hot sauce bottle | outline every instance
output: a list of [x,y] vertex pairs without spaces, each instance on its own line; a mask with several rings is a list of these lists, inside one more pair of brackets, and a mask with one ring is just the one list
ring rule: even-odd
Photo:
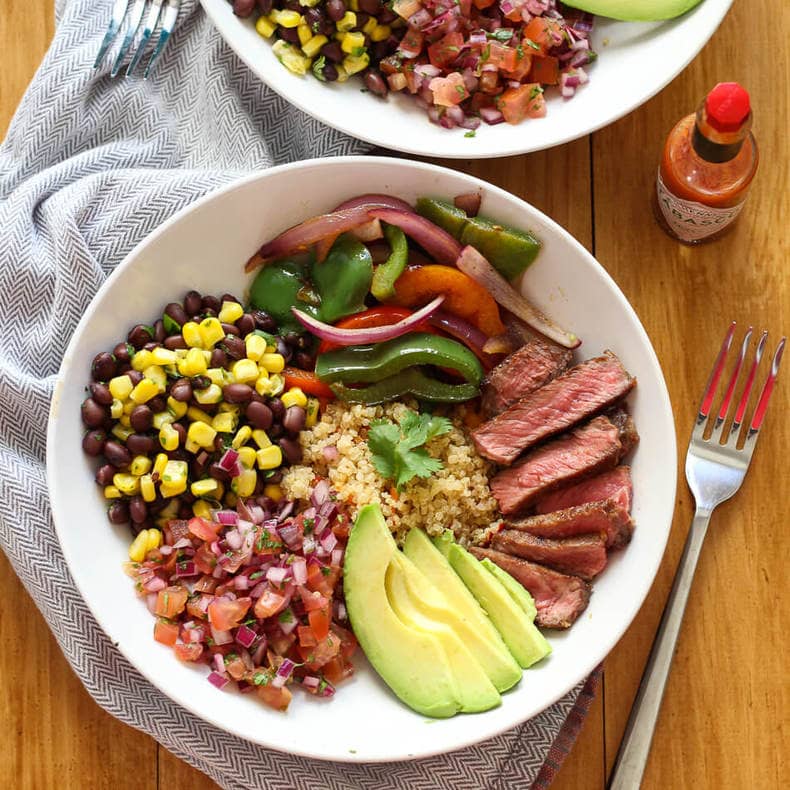
[[750,131],[752,117],[749,95],[737,82],[718,83],[709,93],[696,113],[681,119],[669,134],[665,144],[657,178],[655,211],[658,222],[667,233],[683,243],[694,244],[718,238],[730,227],[742,209],[758,164],[758,152],[755,140]]

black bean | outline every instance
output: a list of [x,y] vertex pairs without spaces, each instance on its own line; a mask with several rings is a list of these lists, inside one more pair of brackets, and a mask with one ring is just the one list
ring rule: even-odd
[[315,366],[315,362],[313,357],[309,352],[299,351],[295,357],[295,362],[296,366],[304,370],[313,370]]
[[157,395],[148,402],[149,406],[154,413],[159,413],[165,411],[167,407],[166,399],[161,395]]
[[188,491],[181,494],[181,500],[187,504],[191,504],[196,501],[196,497]]
[[252,314],[255,322],[256,328],[266,332],[273,332],[276,328],[276,323],[272,317],[269,314],[262,310],[254,310]]
[[127,340],[133,347],[138,350],[144,347],[144,345],[152,340],[153,334],[152,328],[142,324],[137,324],[128,332]]
[[293,331],[288,332],[283,334],[281,339],[289,346],[297,346],[301,335],[297,332]]
[[122,341],[113,348],[112,355],[117,361],[119,363],[126,363],[130,362],[132,349],[130,347],[125,341]]
[[129,435],[126,441],[126,447],[131,454],[136,455],[147,455],[153,452],[155,445],[155,441],[150,435],[143,433],[134,433]]
[[240,331],[235,325],[223,322],[221,325],[224,330],[226,335],[232,335],[236,336],[240,335]]
[[298,32],[296,28],[292,28],[278,27],[275,34],[281,39],[293,44],[299,44]]
[[170,501],[158,497],[151,502],[147,503],[149,512],[152,516],[157,514],[161,512],[168,503]]
[[187,345],[182,336],[180,334],[174,335],[165,338],[164,343],[165,348],[169,349],[169,350],[186,349]]
[[281,421],[285,414],[285,407],[281,399],[275,397],[270,399],[267,404],[272,412],[275,421]]
[[279,470],[274,470],[267,475],[266,482],[268,483],[277,484],[281,482],[283,478],[283,473]]
[[245,415],[248,421],[256,428],[264,430],[268,430],[272,424],[273,420],[272,410],[264,403],[252,401],[248,404],[245,411]]
[[107,381],[115,376],[117,367],[116,359],[109,352],[101,352],[94,357],[91,368],[92,376],[95,381]]
[[285,9],[290,10],[297,11],[301,13],[302,9],[299,0],[285,0],[284,5]]
[[208,314],[207,311],[212,311],[213,315],[217,315],[221,309],[221,300],[217,297],[213,295],[208,295],[203,297],[202,302],[202,309],[204,313]]
[[171,451],[166,451],[167,456],[170,460],[179,461],[184,461],[189,462],[191,459],[191,453],[180,447],[176,449]]
[[110,464],[117,468],[121,468],[127,466],[131,460],[131,455],[128,449],[114,439],[106,442],[104,449],[104,454]]
[[326,4],[326,11],[330,19],[336,22],[342,19],[346,11],[346,4],[341,0],[329,0]]
[[230,403],[246,403],[250,401],[253,390],[249,385],[241,383],[233,383],[225,386],[223,390],[223,399]]
[[207,376],[203,375],[200,375],[192,377],[191,382],[193,390],[198,390],[198,391],[207,389],[212,383],[211,379]]
[[241,300],[240,300],[233,294],[225,292],[227,293],[223,293],[219,300],[222,302],[233,302],[241,304]]
[[210,367],[215,368],[223,368],[227,363],[227,353],[222,349],[217,347],[212,350],[210,362]]
[[267,16],[271,11],[273,7],[273,0],[257,0],[257,5],[261,15]]
[[208,473],[211,478],[224,482],[230,481],[230,473],[221,467],[220,467],[218,463],[212,463],[208,469]]
[[245,313],[236,321],[236,325],[242,337],[244,337],[254,331],[255,327],[255,322],[251,314]]
[[222,342],[222,344],[227,354],[232,358],[237,360],[246,357],[246,345],[242,339],[232,334],[226,336]]
[[88,428],[97,428],[103,425],[107,414],[105,408],[98,403],[92,398],[88,398],[82,403],[81,410],[81,414],[83,422]]
[[99,382],[92,382],[89,388],[91,393],[91,397],[98,403],[105,406],[111,405],[113,401],[113,397],[107,385]]
[[364,79],[364,83],[370,92],[382,97],[386,96],[388,92],[388,87],[386,82],[380,73],[376,70],[370,69],[365,72]]
[[256,479],[255,487],[253,493],[253,498],[263,494],[266,483],[262,476],[258,475]]
[[187,439],[187,429],[181,422],[176,422],[172,424],[173,429],[178,433],[179,437],[179,445],[183,447]]
[[274,439],[279,437],[283,435],[284,431],[281,423],[273,423],[267,432],[270,438]]
[[154,324],[154,339],[157,343],[161,344],[164,340],[167,335],[166,330],[165,332],[163,321],[159,318]]
[[256,0],[234,0],[233,5],[233,13],[240,18],[246,18],[250,16],[255,8]]
[[97,469],[95,476],[95,481],[102,487],[107,486],[112,484],[114,476],[118,470],[110,464],[104,464]]
[[320,29],[325,21],[325,16],[323,12],[320,8],[308,8],[304,10],[304,15],[306,22],[311,29],[311,31]]
[[193,315],[199,312],[203,306],[203,298],[200,293],[194,290],[191,290],[185,295],[183,305],[184,310],[187,315]]
[[358,5],[360,10],[372,16],[377,16],[381,11],[383,7],[381,0],[359,0]]
[[342,50],[340,45],[337,41],[333,41],[324,45],[319,52],[329,60],[335,63],[342,61],[345,55]]
[[278,440],[278,444],[282,451],[284,457],[287,462],[292,465],[300,463],[303,455],[301,446],[297,440],[283,437]]
[[324,78],[327,82],[333,82],[337,80],[339,75],[336,67],[331,63],[325,63],[324,67],[322,71]]
[[181,327],[188,322],[188,316],[181,303],[174,302],[168,304],[165,308],[164,313]]
[[175,381],[170,388],[170,396],[175,400],[179,402],[187,402],[191,400],[193,392],[192,385],[188,379],[184,378]]
[[134,495],[129,502],[129,512],[132,521],[139,524],[147,519],[148,509],[146,504],[141,495]]
[[110,523],[117,525],[127,523],[129,520],[129,509],[126,501],[116,500],[109,507],[107,513]]
[[191,470],[193,479],[202,479],[208,466],[209,456],[207,452],[201,451],[194,459],[191,464]]
[[143,349],[148,351],[152,351],[156,348],[160,346],[160,343],[156,342],[157,341],[152,341],[148,343],[146,343],[143,347]]
[[384,25],[389,24],[397,19],[398,19],[398,15],[388,7],[384,7],[382,11],[378,15],[378,20],[380,24]]
[[298,434],[305,427],[306,417],[306,413],[305,409],[297,405],[287,407],[282,423],[285,430],[294,434]]
[[212,416],[217,413],[218,409],[218,404],[202,404],[194,400],[189,404],[201,410],[207,414]]
[[286,362],[290,361],[293,352],[290,347],[283,339],[278,337],[276,343],[276,352],[284,357]]
[[133,536],[137,536],[141,531],[149,529],[155,527],[153,520],[149,518],[147,518],[140,523],[135,522],[131,522],[130,527]]
[[107,436],[106,431],[97,429],[89,431],[84,435],[82,445],[83,451],[88,455],[94,457],[99,456],[103,451]]
[[190,519],[193,515],[192,509],[189,505],[184,503],[180,505],[178,511],[178,515],[179,519],[185,520]]
[[129,416],[131,427],[138,432],[144,432],[150,430],[153,424],[153,411],[148,405],[142,404],[134,407]]
[[365,25],[371,18],[370,14],[359,11],[356,14],[356,25],[351,29],[359,33]]
[[124,374],[127,375],[135,386],[143,380],[143,374],[139,371],[131,369]]

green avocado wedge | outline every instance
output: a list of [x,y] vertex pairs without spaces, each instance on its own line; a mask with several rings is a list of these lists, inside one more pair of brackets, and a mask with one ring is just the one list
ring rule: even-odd
[[518,684],[522,676],[522,670],[512,656],[500,635],[473,595],[423,530],[413,527],[404,541],[403,552],[425,576],[434,589],[426,588],[424,584],[414,583],[414,591],[420,599],[419,605],[429,616],[451,625],[473,655],[483,667],[491,681],[500,693]]
[[355,635],[369,661],[384,681],[405,704],[419,713],[432,718],[445,718],[455,715],[461,708],[461,693],[441,642],[436,636],[421,629],[408,627],[394,611],[387,596],[386,585],[387,570],[399,553],[378,505],[367,505],[361,509],[350,533],[344,561],[344,588],[347,612]]
[[511,597],[524,611],[529,618],[534,621],[537,613],[534,600],[529,592],[516,580],[509,574],[486,557],[480,560],[481,564],[500,581]]
[[684,14],[699,4],[702,0],[564,0],[565,5],[593,14],[622,21],[657,21],[675,18]]
[[415,631],[421,631],[436,638],[443,647],[447,661],[455,678],[459,695],[460,711],[470,713],[486,711],[501,704],[501,697],[487,675],[483,667],[475,658],[454,629],[447,621],[433,616],[431,610],[425,606],[414,588],[418,586],[423,594],[427,592],[428,597],[432,597],[431,582],[405,557],[398,552],[386,571],[385,585],[391,608],[406,626]]

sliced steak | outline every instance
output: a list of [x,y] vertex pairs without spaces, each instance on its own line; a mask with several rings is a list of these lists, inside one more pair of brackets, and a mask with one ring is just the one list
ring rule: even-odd
[[617,426],[607,417],[599,416],[587,423],[531,451],[515,465],[501,471],[491,479],[490,486],[503,514],[508,515],[522,511],[548,492],[617,466],[622,447]]
[[549,494],[538,501],[535,509],[538,514],[545,514],[586,504],[607,501],[613,502],[630,514],[633,490],[630,466],[622,465],[597,476],[583,481],[571,486]]
[[529,533],[516,530],[504,530],[494,535],[491,547],[495,550],[547,566],[563,573],[574,575],[589,581],[599,574],[606,566],[607,558],[604,538],[599,534],[591,534],[561,539],[552,539],[535,536]]
[[635,379],[629,375],[615,355],[608,351],[601,356],[586,361],[574,367],[512,404],[508,408],[473,431],[472,437],[479,454],[501,465],[509,465],[526,449],[585,420],[623,398],[635,386]]
[[622,445],[621,457],[627,455],[638,443],[640,438],[633,420],[626,410],[622,408],[617,408],[606,414],[618,428],[620,432],[620,438]]
[[490,415],[499,413],[512,403],[534,391],[554,378],[568,367],[572,355],[571,351],[554,344],[546,342],[536,337],[528,337],[526,344],[507,357],[488,374],[483,389],[482,405],[485,412]]
[[587,607],[591,592],[590,584],[577,577],[566,575],[537,564],[493,550],[474,547],[469,550],[478,558],[487,557],[512,576],[528,590],[534,599],[537,611],[536,624],[544,628],[567,629]]
[[614,499],[589,502],[564,509],[504,522],[507,528],[529,533],[540,537],[558,539],[593,533],[603,536],[607,548],[618,548],[629,542],[633,529],[628,507]]

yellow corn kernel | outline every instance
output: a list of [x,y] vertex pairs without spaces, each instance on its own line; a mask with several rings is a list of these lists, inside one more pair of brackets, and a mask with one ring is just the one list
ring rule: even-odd
[[106,499],[114,499],[121,498],[122,494],[116,486],[112,485],[104,486],[103,494]]
[[130,394],[130,399],[136,404],[143,404],[159,394],[159,388],[154,382],[149,379],[144,378],[135,386]]
[[186,415],[188,408],[187,402],[177,401],[171,395],[167,400],[167,408],[169,413],[177,420],[181,419]]
[[156,522],[166,526],[170,519],[176,518],[180,502],[171,501],[163,507],[160,513],[160,519]]
[[157,479],[161,479],[169,459],[165,452],[157,453],[154,463],[152,473],[153,474],[157,475]]
[[130,470],[131,474],[138,476],[146,474],[151,470],[152,462],[149,457],[143,455],[139,455],[134,457],[130,465]]
[[131,474],[125,473],[116,473],[113,477],[113,485],[123,494],[127,496],[133,496],[139,493],[139,478]]
[[336,81],[339,83],[343,83],[349,79],[349,74],[346,70],[342,63],[338,63],[340,64],[335,64],[335,66],[338,76]]
[[188,440],[197,444],[202,447],[213,449],[215,439],[217,434],[216,430],[209,425],[202,422],[192,422],[189,427],[187,436]]
[[313,428],[317,423],[319,414],[319,401],[315,398],[312,397],[307,399],[305,428]]
[[200,322],[199,327],[204,350],[205,349],[212,349],[216,343],[223,339],[225,335],[225,331],[222,327],[219,319],[215,317],[207,317]]
[[315,35],[306,42],[302,44],[302,49],[305,54],[306,55],[311,58],[317,57],[322,47],[328,42],[328,38],[324,35]]
[[205,373],[208,367],[204,356],[201,349],[194,347],[189,349],[185,358],[178,363],[178,367],[179,373],[183,376],[191,377],[201,375]]
[[289,10],[279,10],[275,9],[269,14],[269,19],[273,22],[287,28],[294,28],[298,26],[302,20],[302,16],[298,12]]
[[170,423],[164,423],[159,430],[159,441],[162,448],[166,451],[173,451],[177,449],[179,444],[179,433],[174,429]]
[[138,404],[131,400],[129,400],[123,404],[122,414],[126,415],[130,415],[133,410],[135,409]]
[[370,59],[368,54],[366,52],[358,56],[348,55],[342,62],[347,74],[352,75],[362,71],[368,67]]
[[293,45],[283,40],[278,40],[272,47],[272,51],[283,66],[293,73],[301,76],[306,74],[312,63],[311,59],[303,55],[300,49]]
[[273,24],[266,16],[260,16],[255,25],[256,31],[263,37],[268,39],[273,35],[276,29],[276,24]]
[[312,37],[312,33],[308,24],[300,24],[297,28],[297,34],[299,39],[300,45],[304,46]]
[[114,399],[121,401],[125,401],[129,396],[134,386],[130,377],[126,374],[112,378],[109,382],[108,387]]
[[142,562],[145,558],[147,550],[148,538],[148,530],[141,530],[134,539],[129,549],[129,557],[132,562]]
[[238,503],[238,499],[236,495],[233,491],[229,491],[225,494],[224,501],[224,505],[229,508],[235,508]]
[[126,428],[130,428],[131,426],[130,418],[127,414],[123,414],[119,419],[120,425]]
[[199,500],[193,503],[192,508],[193,515],[198,518],[211,519],[211,505],[204,500]]
[[175,417],[168,411],[154,413],[153,420],[153,428],[157,430],[161,429],[163,425],[172,423],[175,421]]
[[244,313],[242,305],[234,301],[223,301],[221,307],[218,317],[219,322],[232,324],[236,322]]
[[259,448],[265,448],[271,446],[272,443],[269,437],[265,431],[261,429],[255,429],[252,433],[252,438]]
[[134,431],[129,427],[124,426],[119,423],[114,426],[111,431],[114,436],[121,441],[125,442],[128,438]]
[[270,498],[276,502],[283,498],[283,490],[279,484],[267,484],[264,488],[264,495]]
[[221,368],[209,368],[205,375],[209,378],[212,383],[221,387],[226,384],[225,370]]
[[390,36],[392,31],[390,25],[383,25],[377,24],[369,34],[372,42],[380,42],[386,40]]
[[196,481],[191,485],[190,490],[193,495],[197,497],[210,496],[216,493],[217,485],[217,481],[211,478]]
[[152,364],[152,352],[145,349],[140,350],[135,352],[131,361],[131,367],[135,370],[141,372],[146,368]]
[[144,377],[157,385],[160,393],[165,391],[167,383],[167,377],[163,368],[158,365],[151,365],[143,370]]
[[277,445],[271,445],[259,450],[256,455],[257,462],[260,469],[264,470],[277,469],[282,463],[282,453],[281,448]]
[[215,500],[221,501],[225,493],[225,489],[224,485],[221,481],[217,481],[217,488],[214,497]]
[[286,408],[293,406],[299,406],[303,408],[307,407],[307,398],[303,391],[298,387],[292,387],[282,395],[282,402]]
[[162,545],[163,537],[162,532],[156,528],[147,529],[147,534],[146,551],[150,551],[157,548]]
[[253,469],[244,469],[241,474],[233,479],[231,485],[234,492],[240,497],[245,498],[251,496],[254,492],[257,482],[257,472]]
[[192,440],[187,439],[184,444],[184,448],[188,453],[196,454],[201,451],[201,447],[197,443]]
[[113,399],[112,403],[110,407],[110,414],[113,419],[119,419],[122,415],[124,413],[123,408],[123,403],[117,399]]
[[377,26],[378,24],[375,17],[370,17],[367,22],[363,26],[361,31],[369,36],[372,32]]
[[256,451],[252,447],[244,445],[238,449],[239,459],[243,467],[250,469],[256,464]]
[[249,383],[254,381],[260,376],[258,367],[254,361],[250,359],[242,359],[235,362],[232,367],[232,372],[235,379],[238,383]]
[[221,413],[229,413],[233,415],[238,419],[241,412],[241,408],[239,404],[235,404],[224,401],[218,406],[218,411]]
[[184,324],[182,328],[182,336],[186,344],[191,348],[202,348],[202,337],[199,325],[196,323],[191,321]]
[[165,366],[175,364],[177,357],[175,351],[166,348],[162,346],[159,346],[151,351],[152,359],[153,364]]
[[194,406],[190,406],[187,410],[187,417],[194,422],[202,422],[211,425],[213,418],[204,411]]
[[279,373],[285,368],[285,359],[281,354],[273,353],[266,353],[260,358],[259,365],[262,367],[269,373]]
[[212,420],[211,427],[219,433],[232,433],[236,428],[238,420],[237,416],[231,413],[226,412],[222,413],[218,413]]
[[222,400],[223,394],[222,389],[217,385],[212,383],[210,386],[204,389],[194,391],[193,397],[199,404],[214,404],[218,403]]
[[347,32],[344,37],[341,45],[341,49],[348,54],[352,54],[360,50],[364,50],[365,42],[365,35],[361,32]]
[[355,12],[347,11],[341,19],[336,23],[336,27],[339,32],[346,32],[352,30],[357,24],[357,18]]
[[273,397],[279,396],[284,390],[284,378],[278,374],[272,374],[269,379],[269,394]]
[[265,338],[259,335],[253,334],[248,334],[245,340],[246,354],[247,358],[258,362],[266,352],[267,344]]
[[356,12],[359,11],[359,5],[358,0],[349,0],[349,5],[352,11]]
[[161,483],[159,491],[163,498],[170,498],[185,493],[187,485],[185,481],[177,483]]
[[140,492],[144,501],[148,503],[154,501],[156,498],[156,489],[151,474],[143,474],[140,478]]
[[245,425],[238,430],[231,443],[232,448],[237,450],[243,446],[250,438],[252,434],[252,430],[249,426]]

